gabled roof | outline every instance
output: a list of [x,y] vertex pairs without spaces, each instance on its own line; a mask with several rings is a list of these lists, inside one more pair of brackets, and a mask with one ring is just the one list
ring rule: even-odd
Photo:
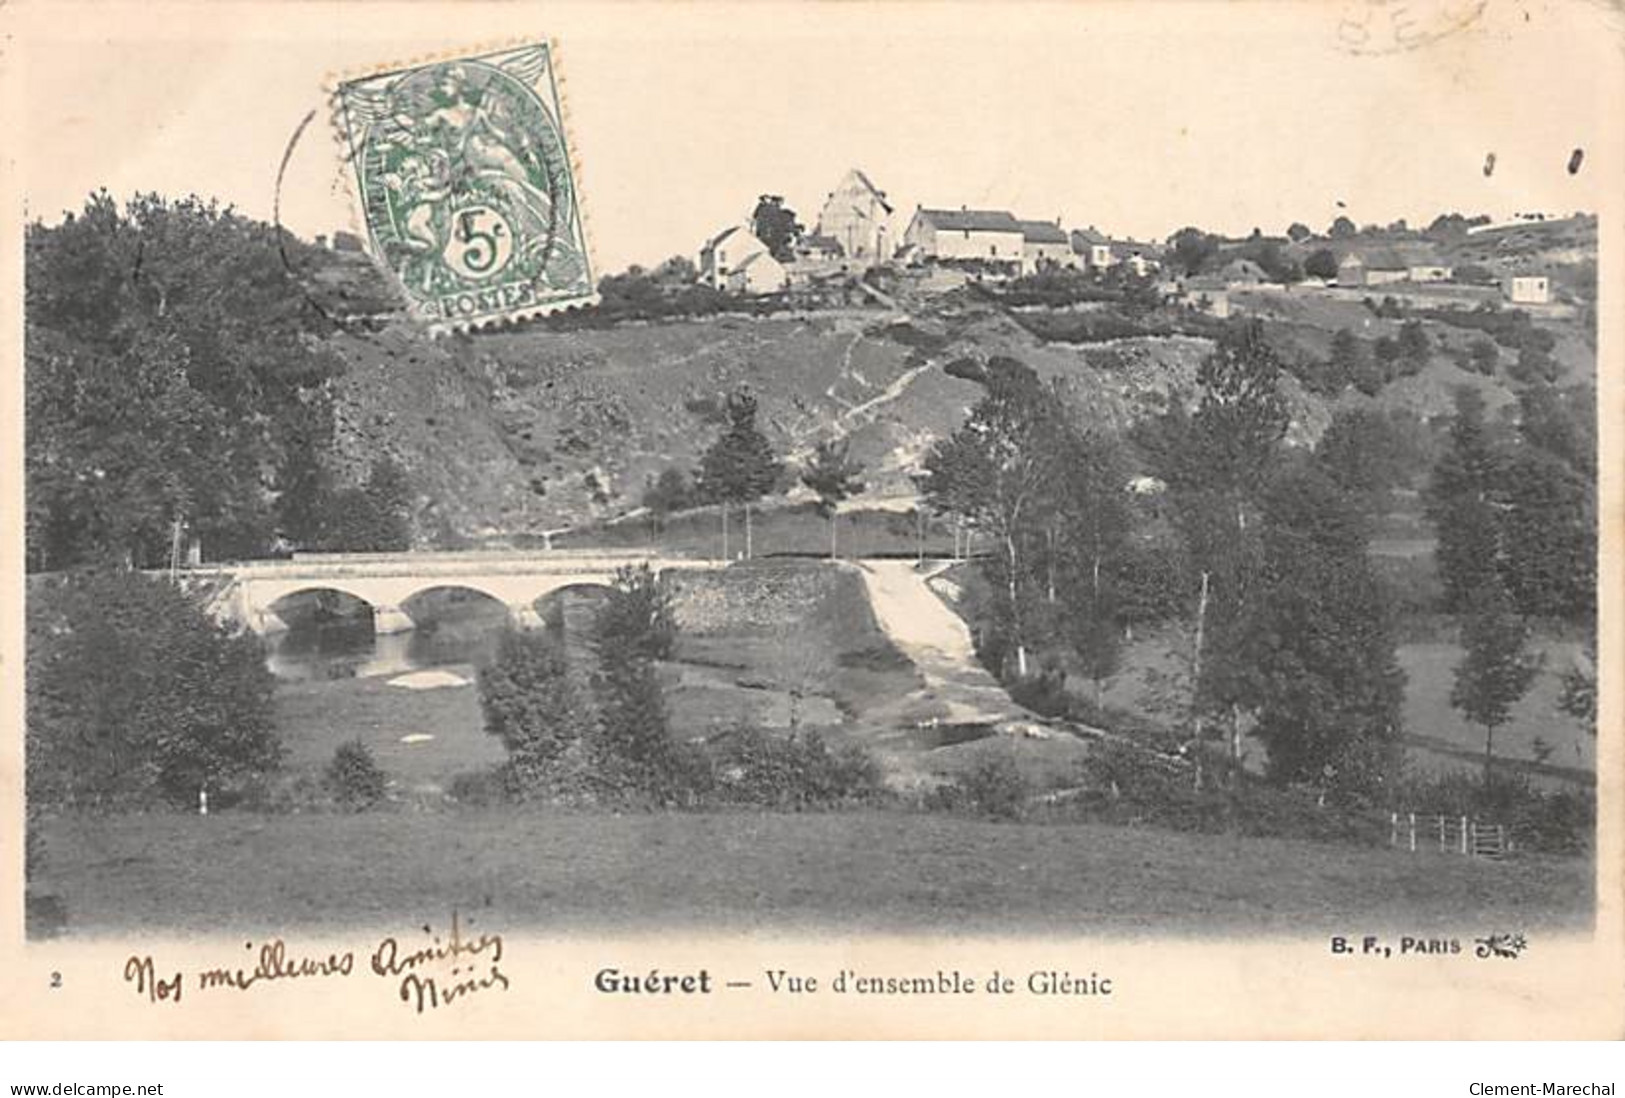
[[893,212],[893,208],[886,199],[886,194],[877,187],[861,169],[854,168],[849,171],[880,203],[887,213]]
[[1340,259],[1340,265],[1356,261],[1368,269],[1383,270],[1403,270],[1415,266],[1439,266],[1443,265],[1436,251],[1426,245],[1408,244],[1378,245],[1352,248]]
[[937,229],[955,231],[964,230],[1017,233],[1022,233],[1021,223],[1007,211],[959,209],[949,210],[920,208],[915,215],[931,223]]
[[708,240],[701,249],[702,253],[711,251],[728,239],[736,234],[743,234],[755,240],[754,234],[746,225],[734,225],[722,231]]
[[1071,237],[1074,248],[1085,249],[1093,245],[1108,244],[1108,237],[1091,227],[1086,229],[1072,230]]
[[1044,221],[1020,220],[1019,223],[1025,242],[1041,244],[1067,244],[1069,237],[1056,223]]

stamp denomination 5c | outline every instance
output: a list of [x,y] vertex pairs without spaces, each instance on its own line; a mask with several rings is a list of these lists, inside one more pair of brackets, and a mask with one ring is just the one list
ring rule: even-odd
[[413,315],[437,329],[460,328],[543,313],[593,300],[593,281],[549,45],[536,44],[463,59],[445,60],[350,81],[338,86],[340,117],[373,254],[397,278]]

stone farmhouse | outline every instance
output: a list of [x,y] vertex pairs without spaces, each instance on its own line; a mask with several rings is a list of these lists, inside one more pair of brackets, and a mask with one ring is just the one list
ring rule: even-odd
[[1027,240],[1021,224],[1009,211],[959,209],[951,210],[919,207],[904,232],[904,246],[908,258],[943,262],[974,263],[1002,273],[1017,273],[1023,264]]
[[724,230],[707,241],[702,247],[699,258],[699,283],[721,291],[750,295],[779,292],[787,287],[789,280],[785,267],[772,256],[767,246],[754,233],[749,225],[741,224]]
[[1337,285],[1347,287],[1364,287],[1403,282],[1419,283],[1449,281],[1454,275],[1453,269],[1441,263],[1436,253],[1426,245],[1399,245],[1357,247],[1346,252],[1338,264]]
[[1075,267],[1078,259],[1072,249],[1068,234],[1061,227],[1058,218],[1055,222],[1023,220],[1019,221],[1023,235],[1023,259],[1022,266],[1024,273],[1030,273],[1046,267]]

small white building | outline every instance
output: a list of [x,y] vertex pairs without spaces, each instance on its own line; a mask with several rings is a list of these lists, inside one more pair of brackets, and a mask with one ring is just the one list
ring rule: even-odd
[[1515,304],[1549,304],[1551,300],[1550,280],[1547,276],[1525,275],[1514,275],[1503,280],[1503,293],[1509,301]]
[[1020,224],[1023,234],[1023,273],[1031,273],[1046,267],[1076,267],[1076,257],[1067,233],[1061,228],[1059,222],[1020,220]]
[[1014,273],[1022,267],[1025,254],[1025,236],[1020,222],[1008,211],[928,209],[922,207],[917,209],[904,234],[904,244],[916,249],[915,254],[922,260],[977,262]]
[[789,280],[785,267],[772,256],[766,245],[754,233],[748,225],[738,225],[725,230],[708,240],[699,254],[699,283],[726,292],[749,295],[779,292],[787,287]]

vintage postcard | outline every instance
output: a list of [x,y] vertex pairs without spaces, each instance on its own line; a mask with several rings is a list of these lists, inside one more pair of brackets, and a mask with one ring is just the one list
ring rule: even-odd
[[1625,13],[1606,3],[1390,0],[1287,3],[248,3],[211,5],[11,4],[2,9],[4,405],[0,799],[0,1036],[49,1038],[1618,1037],[1625,1026],[1621,816],[1620,586]]

